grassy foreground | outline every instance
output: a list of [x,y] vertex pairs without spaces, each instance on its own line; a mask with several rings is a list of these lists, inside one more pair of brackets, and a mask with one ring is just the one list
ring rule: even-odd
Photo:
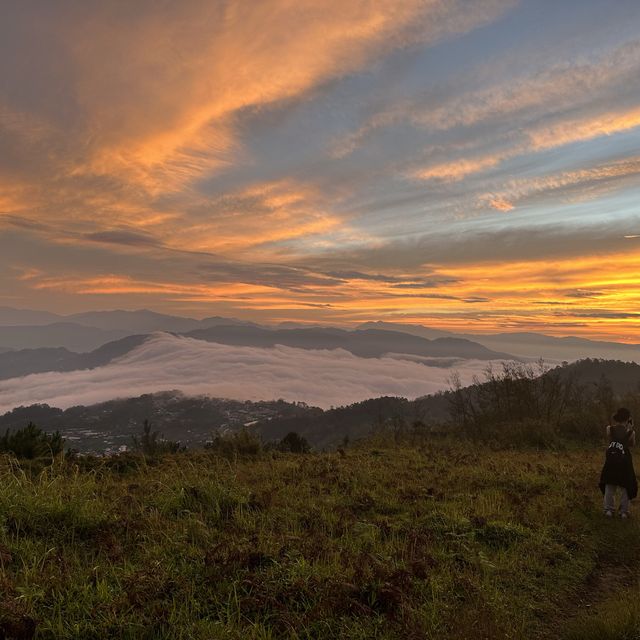
[[440,440],[409,446],[370,442],[345,453],[299,455],[272,453],[245,460],[230,460],[202,452],[163,457],[158,463],[102,461],[89,471],[64,460],[33,478],[8,457],[0,460],[0,638],[261,638],[383,638],[494,639],[505,638],[630,639],[640,637],[640,618],[637,613],[640,550],[638,521],[604,521],[596,485],[602,457],[601,450],[540,451],[494,450],[478,445]]

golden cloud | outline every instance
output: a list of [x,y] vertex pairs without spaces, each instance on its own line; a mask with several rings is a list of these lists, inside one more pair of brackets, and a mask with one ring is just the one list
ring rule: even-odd
[[478,201],[500,211],[508,211],[514,208],[515,204],[519,201],[542,196],[552,196],[557,200],[591,198],[595,195],[619,186],[621,182],[635,180],[640,173],[640,157],[633,157],[593,167],[532,178],[510,180],[506,182],[503,189],[496,193],[482,194]]
[[504,0],[482,0],[473,12],[461,10],[464,3],[439,0],[328,1],[304,0],[294,3],[283,0],[232,0],[214,5],[203,1],[165,5],[162,10],[135,15],[136,11],[116,11],[112,5],[99,11],[90,24],[74,20],[65,27],[78,80],[76,89],[92,142],[86,161],[75,168],[78,173],[119,174],[152,193],[181,188],[195,178],[223,166],[239,148],[234,117],[243,110],[261,108],[300,96],[324,81],[359,70],[364,65],[394,48],[433,41],[450,34],[461,32],[492,19],[512,3]]
[[416,178],[422,180],[438,180],[446,182],[451,182],[460,180],[470,175],[497,166],[502,159],[500,155],[494,156],[487,156],[480,158],[467,158],[435,165],[414,171],[412,175]]

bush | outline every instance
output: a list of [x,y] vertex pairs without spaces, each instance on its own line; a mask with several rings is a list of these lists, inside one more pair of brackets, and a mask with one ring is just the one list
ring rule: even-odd
[[143,433],[141,437],[132,436],[132,446],[134,450],[141,453],[146,456],[156,456],[164,454],[176,453],[185,449],[179,442],[164,439],[158,431],[151,431],[151,425],[148,420],[144,420],[143,427]]
[[[561,436],[587,440],[598,440],[603,437],[604,427],[615,406],[621,406],[627,399],[632,405],[637,393],[625,398],[615,394],[610,382],[604,375],[592,382],[579,383],[575,374],[563,367],[548,370],[541,360],[537,366],[518,363],[503,363],[500,371],[488,366],[482,379],[477,377],[469,387],[463,387],[457,375],[452,376],[449,395],[450,413],[454,425],[462,432],[477,440],[496,440],[522,444],[545,445]],[[582,366],[591,367],[593,362],[585,359]]]
[[534,418],[525,418],[520,420],[494,424],[485,428],[483,432],[484,440],[496,443],[502,446],[514,447],[529,446],[540,448],[555,448],[560,444],[561,440],[558,430],[546,421]]
[[229,458],[251,456],[255,456],[261,453],[263,449],[262,442],[256,434],[249,432],[246,428],[236,432],[219,432],[214,435],[213,439],[205,444],[205,449],[212,451],[224,457]]
[[37,458],[54,457],[63,451],[64,440],[58,431],[52,434],[44,432],[33,423],[29,421],[29,424],[23,429],[18,430],[12,433],[9,429],[5,432],[4,436],[0,437],[0,453],[11,453],[19,458],[32,460]]
[[310,450],[310,445],[306,439],[295,432],[290,432],[279,442],[278,448],[282,451],[296,453],[308,453]]

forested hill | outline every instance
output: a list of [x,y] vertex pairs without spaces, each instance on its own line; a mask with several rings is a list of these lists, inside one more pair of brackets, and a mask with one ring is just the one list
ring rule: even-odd
[[550,432],[579,437],[600,437],[603,426],[617,405],[624,404],[640,417],[640,365],[618,361],[587,359],[546,371],[538,369],[535,365],[512,363],[490,371],[473,385],[423,397],[413,401],[397,397],[378,397],[346,406],[324,410],[303,404],[279,401],[254,403],[202,397],[191,397],[175,392],[148,394],[136,398],[120,399],[94,405],[73,407],[64,411],[43,404],[18,408],[0,417],[0,431],[22,428],[31,420],[46,430],[60,430],[67,439],[67,445],[85,450],[103,450],[130,443],[132,435],[139,433],[145,418],[167,437],[192,447],[202,446],[216,429],[238,430],[248,425],[266,441],[279,440],[292,431],[306,438],[316,449],[339,446],[346,440],[359,439],[377,429],[466,429],[476,434],[500,436],[518,427],[526,430],[528,436]]
[[328,410],[308,409],[296,414],[259,422],[256,426],[266,439],[279,439],[292,430],[298,432],[317,447],[338,445],[342,440],[361,437],[381,426],[390,429],[421,429],[463,428],[484,433],[494,429],[507,430],[526,423],[527,429],[561,433],[579,437],[597,437],[617,404],[626,404],[635,413],[640,415],[640,365],[621,361],[587,359],[548,370],[529,364],[505,364],[503,368],[490,369],[475,384],[409,401],[403,398],[383,397]]
[[118,399],[87,406],[75,406],[64,410],[43,404],[15,408],[0,417],[0,433],[23,428],[31,421],[48,432],[59,430],[65,438],[68,447],[85,451],[113,451],[122,446],[131,446],[132,436],[140,434],[145,420],[149,421],[155,429],[165,437],[192,448],[202,447],[218,430],[237,431],[260,420],[306,414],[311,410],[303,404],[286,402],[279,400],[264,402],[239,401],[204,397],[189,397],[175,390],[124,399]]
[[414,401],[396,397],[382,397],[368,400],[343,407],[335,408],[324,411],[316,408],[309,408],[303,413],[261,421],[256,425],[265,440],[278,440],[291,431],[297,432],[318,448],[334,446],[340,444],[344,439],[351,440],[365,436],[380,427],[393,427],[394,422],[399,429],[411,424],[428,424],[443,423],[449,419],[449,403],[448,394],[438,394]]
[[617,360],[607,360],[587,358],[565,366],[559,369],[565,379],[573,379],[576,383],[588,385],[608,383],[616,394],[623,394],[636,392],[640,393],[640,365],[634,362],[625,362]]

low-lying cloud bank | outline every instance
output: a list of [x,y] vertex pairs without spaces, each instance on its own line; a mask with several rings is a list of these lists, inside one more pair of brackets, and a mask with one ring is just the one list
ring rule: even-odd
[[448,388],[448,380],[454,370],[458,372],[463,383],[470,382],[474,374],[481,373],[489,365],[488,361],[462,360],[453,368],[427,366],[398,356],[375,359],[360,358],[344,350],[308,350],[279,346],[273,349],[222,345],[163,333],[155,335],[141,346],[107,365],[93,370],[42,373],[0,381],[0,412],[6,412],[17,406],[44,403],[63,408],[81,404],[86,405],[121,397],[131,397],[146,393],[175,389],[190,395],[205,395],[243,400],[270,400],[280,398],[290,401],[302,401],[325,408],[347,404],[384,395],[403,396],[411,399]]

